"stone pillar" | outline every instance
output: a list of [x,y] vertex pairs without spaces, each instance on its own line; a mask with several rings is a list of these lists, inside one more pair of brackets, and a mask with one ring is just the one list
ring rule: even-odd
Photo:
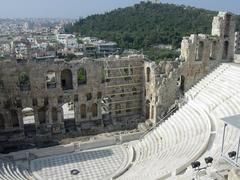
[[61,89],[62,88],[61,83],[61,71],[54,72],[57,74],[55,74],[56,76],[56,80],[57,86],[56,84],[57,89]]
[[46,124],[48,124],[50,123],[50,119],[52,119],[51,116],[51,108],[48,107],[45,112],[45,118],[46,122],[45,120]]
[[33,107],[33,111],[35,120],[35,124],[37,127],[40,123],[39,124],[38,112],[38,108],[37,107]]
[[48,111],[47,115],[48,113],[48,122],[49,124],[53,124],[52,113],[52,107],[49,107]]
[[63,117],[63,110],[61,106],[58,110],[58,123],[63,123],[64,118]]
[[11,118],[10,111],[5,111],[5,113],[3,115],[5,119],[5,123],[4,121],[5,125],[5,129],[8,130],[6,129],[11,129],[12,127],[12,122]]
[[20,129],[24,129],[23,115],[21,111],[18,111],[18,114],[19,126]]
[[75,121],[76,125],[80,124],[81,120],[80,110],[80,106],[79,102],[74,102],[74,111]]

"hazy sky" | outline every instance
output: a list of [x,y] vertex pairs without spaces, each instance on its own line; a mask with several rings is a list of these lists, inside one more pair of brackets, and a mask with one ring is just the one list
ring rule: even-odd
[[[0,0],[1,5],[0,6],[0,18],[4,18],[9,17],[11,18],[18,17],[22,18],[27,17],[54,17],[77,18],[81,16],[86,16],[95,13],[100,13],[114,9],[120,7],[125,7],[140,2],[140,0]],[[240,0],[161,0],[161,2],[166,3],[183,4],[188,5],[215,10],[221,10],[230,11],[240,15]]]

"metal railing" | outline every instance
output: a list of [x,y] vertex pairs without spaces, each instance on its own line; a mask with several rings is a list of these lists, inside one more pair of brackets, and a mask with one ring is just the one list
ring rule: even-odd
[[164,117],[160,119],[158,123],[157,123],[149,129],[148,130],[144,132],[142,136],[140,136],[139,140],[142,140],[145,136],[146,135],[150,132],[152,131],[160,125],[169,117],[178,109],[178,106],[175,106],[171,111],[167,113]]

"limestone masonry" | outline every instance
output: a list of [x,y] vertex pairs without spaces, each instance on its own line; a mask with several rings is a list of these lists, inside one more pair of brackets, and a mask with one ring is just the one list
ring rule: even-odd
[[62,60],[32,61],[4,61],[0,62],[0,141],[2,148],[13,146],[20,142],[27,142],[46,141],[50,139],[68,137],[73,135],[78,136],[95,134],[118,130],[134,129],[138,127],[139,123],[146,123],[151,125],[163,120],[164,116],[181,102],[185,92],[189,89],[210,72],[222,62],[231,62],[234,58],[234,54],[239,54],[239,33],[235,33],[235,27],[234,18],[231,14],[221,12],[213,20],[211,35],[201,34],[183,38],[180,57],[174,60],[161,62],[158,64],[150,61],[142,55],[133,55],[126,57],[113,56],[108,58],[96,59],[85,58],[68,62]]

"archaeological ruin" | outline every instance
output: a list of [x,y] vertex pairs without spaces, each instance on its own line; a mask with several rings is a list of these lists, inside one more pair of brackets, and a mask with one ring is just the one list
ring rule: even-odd
[[117,130],[124,130],[137,128],[139,123],[145,122],[150,126],[162,120],[168,112],[177,107],[184,97],[184,93],[210,72],[222,62],[229,62],[234,60],[234,44],[235,38],[234,25],[235,25],[233,16],[228,13],[220,13],[213,21],[212,35],[200,34],[183,38],[180,57],[171,61],[163,61],[158,64],[149,60],[143,55],[132,55],[127,57],[113,56],[107,58],[97,59],[93,59],[85,58],[68,62],[61,60],[38,61],[34,60],[15,62],[9,60],[1,62],[0,71],[0,144],[4,146],[11,146],[18,142],[30,141],[31,142],[48,140],[55,137],[59,137],[63,138],[73,133],[77,136],[90,135]]

